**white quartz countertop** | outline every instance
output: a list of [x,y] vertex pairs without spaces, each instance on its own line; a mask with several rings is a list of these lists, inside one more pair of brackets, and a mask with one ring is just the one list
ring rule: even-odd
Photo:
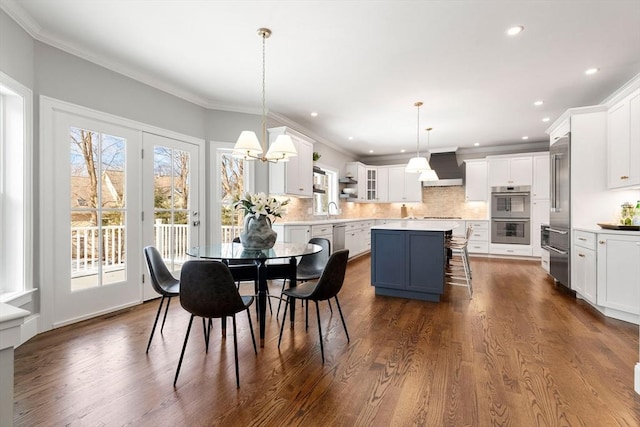
[[389,230],[418,231],[450,231],[461,226],[456,220],[447,221],[443,220],[423,220],[419,221],[411,220],[402,220],[373,226],[372,229]]
[[601,234],[603,233],[610,234],[624,235],[633,236],[640,236],[640,231],[622,230],[603,229],[598,226],[592,227],[574,227],[572,230],[589,232]]
[[284,221],[278,220],[272,224],[277,225],[308,225],[331,224],[340,224],[352,222],[371,221],[391,221],[396,222],[400,221],[413,222],[420,222],[431,221],[435,222],[450,221],[489,221],[486,219],[467,219],[463,218],[459,219],[440,219],[428,218],[426,219],[420,218],[346,218],[335,218],[331,219],[321,219],[298,221]]

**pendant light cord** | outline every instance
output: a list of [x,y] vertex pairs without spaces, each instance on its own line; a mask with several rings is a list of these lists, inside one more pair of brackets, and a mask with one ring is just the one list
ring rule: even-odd
[[[265,76],[266,72],[266,68],[265,64],[266,60],[265,50],[267,33],[263,33],[262,36],[262,99],[262,140],[261,145],[267,144],[266,143],[266,92],[265,88],[266,84],[266,80]],[[267,146],[263,146],[263,153],[266,153]]]
[[417,111],[417,130],[416,137],[417,135],[416,142],[416,148],[417,146],[416,153],[417,153],[416,157],[420,157],[419,150],[419,131],[420,129],[419,122],[420,104],[422,103],[416,103]]

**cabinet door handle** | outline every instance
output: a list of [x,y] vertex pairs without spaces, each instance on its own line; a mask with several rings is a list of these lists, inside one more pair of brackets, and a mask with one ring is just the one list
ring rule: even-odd
[[299,191],[304,191],[304,188],[299,188]]
[[601,244],[605,244],[605,241],[601,240],[597,243]]
[[630,177],[627,176],[624,176],[624,175],[619,178],[622,180],[626,180]]
[[583,258],[586,256],[583,254],[579,253],[578,256]]

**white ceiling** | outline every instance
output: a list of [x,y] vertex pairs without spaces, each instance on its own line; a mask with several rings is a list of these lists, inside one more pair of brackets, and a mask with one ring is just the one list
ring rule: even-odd
[[[640,0],[460,1],[243,1],[147,0],[0,0],[4,9],[28,30],[33,37],[209,108],[261,113],[261,39],[255,31],[262,26],[274,31],[266,46],[267,72],[267,105],[271,113],[296,123],[299,130],[319,140],[340,146],[358,156],[396,154],[402,149],[415,151],[417,123],[414,101],[424,101],[420,116],[422,151],[427,143],[425,128],[431,125],[430,148],[488,146],[523,143],[522,136],[529,136],[529,142],[546,140],[545,129],[568,108],[597,104],[640,71]],[[518,37],[507,37],[505,31],[516,24],[526,28]],[[583,72],[589,67],[599,67],[601,72],[589,77]],[[546,103],[538,108],[532,103],[540,98]]]

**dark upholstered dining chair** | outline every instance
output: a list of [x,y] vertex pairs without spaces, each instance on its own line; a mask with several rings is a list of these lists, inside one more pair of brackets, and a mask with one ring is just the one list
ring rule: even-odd
[[161,255],[155,247],[151,246],[145,246],[144,251],[145,257],[151,280],[152,285],[155,291],[162,296],[155,319],[146,350],[146,353],[148,353],[165,299],[167,300],[161,328],[161,335],[165,323],[171,298],[179,295],[180,289],[180,282],[169,271],[164,262]]
[[343,314],[337,296],[342,287],[345,276],[348,258],[349,250],[343,249],[335,252],[331,255],[319,279],[316,283],[308,282],[284,290],[283,293],[287,298],[279,336],[278,347],[280,346],[288,307],[291,299],[299,299],[308,301],[314,301],[316,310],[321,352],[323,365],[324,363],[324,355],[321,323],[318,302],[334,298],[337,306],[347,339],[349,342],[349,336]]
[[[180,279],[181,288],[180,297],[180,302],[183,308],[191,314],[174,380],[174,387],[176,385],[193,321],[196,316],[203,318],[203,325],[206,319],[232,317],[233,329],[235,370],[237,387],[239,388],[239,375],[236,319],[235,314],[243,311],[247,312],[254,350],[257,355],[255,338],[249,310],[249,306],[253,303],[254,297],[250,296],[240,296],[232,275],[227,265],[219,261],[203,260],[185,262],[182,267]],[[208,335],[205,339],[208,350]]]
[[[317,279],[320,277],[328,261],[331,250],[331,245],[329,240],[325,238],[311,238],[308,243],[318,245],[322,247],[322,251],[312,254],[302,256],[297,267],[296,279],[299,283]],[[285,279],[283,282],[281,294],[285,289],[287,280]],[[278,317],[281,306],[282,298],[278,304],[277,315]],[[329,306],[331,309],[331,305],[329,301]]]

